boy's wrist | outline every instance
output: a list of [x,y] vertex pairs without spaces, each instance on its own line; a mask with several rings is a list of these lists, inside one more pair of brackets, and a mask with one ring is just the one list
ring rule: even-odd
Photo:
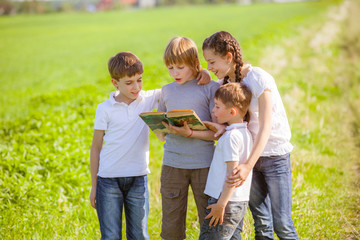
[[193,133],[193,129],[189,129],[191,130],[189,135],[185,136],[188,138],[190,138],[191,137]]
[[217,202],[218,207],[224,209],[226,205],[224,202],[220,201]]

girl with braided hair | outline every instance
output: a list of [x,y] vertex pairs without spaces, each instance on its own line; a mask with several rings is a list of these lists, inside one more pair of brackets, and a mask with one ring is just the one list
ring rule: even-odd
[[[253,168],[249,205],[254,219],[255,233],[255,239],[274,239],[273,230],[280,239],[298,239],[291,216],[292,197],[290,155],[293,147],[290,141],[291,133],[284,106],[277,88],[275,81],[271,75],[262,69],[243,62],[239,43],[230,33],[222,31],[216,33],[205,39],[202,49],[204,57],[208,64],[208,70],[213,72],[218,78],[220,84],[226,84],[230,82],[238,82],[247,86],[252,91],[252,97],[249,109],[250,120],[247,126],[254,140],[254,145],[246,162],[238,165],[231,176],[227,180],[229,185],[241,187]],[[219,134],[223,132],[224,127],[214,124]]]

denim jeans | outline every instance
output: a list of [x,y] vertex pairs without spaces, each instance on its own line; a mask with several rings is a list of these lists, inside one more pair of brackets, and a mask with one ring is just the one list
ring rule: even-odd
[[100,225],[101,237],[102,240],[115,239],[122,239],[122,218],[123,206],[125,210],[126,226],[126,233],[127,239],[141,240],[149,238],[147,227],[149,208],[147,181],[147,176],[110,178],[102,178],[98,176],[97,180],[96,197],[96,208]]
[[298,239],[298,237],[291,218],[292,200],[291,168],[290,165],[290,153],[280,156],[260,157],[253,169],[252,185],[251,188],[249,205],[254,219],[255,233],[255,239],[274,239],[273,233],[273,229],[280,239]]
[[[214,227],[210,227],[209,224],[211,219],[204,219],[201,229],[199,240],[241,240],[241,235],[243,224],[243,219],[248,207],[248,201],[235,202],[237,201],[229,201],[225,208],[224,215],[224,219],[222,225],[218,224]],[[217,203],[218,199],[213,198],[209,198],[208,205],[211,205]],[[211,213],[211,209],[206,209],[205,216]]]

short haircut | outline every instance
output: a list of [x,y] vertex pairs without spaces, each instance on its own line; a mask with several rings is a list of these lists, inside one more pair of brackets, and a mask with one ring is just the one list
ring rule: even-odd
[[252,94],[250,90],[246,85],[239,83],[228,83],[228,84],[220,86],[220,88],[216,91],[215,95],[215,99],[217,99],[221,101],[225,106],[229,108],[234,107],[238,108],[242,117],[245,116],[250,105]]
[[126,76],[131,77],[137,74],[142,74],[143,72],[143,65],[139,58],[135,55],[129,52],[119,52],[119,53],[109,59],[108,64],[108,68],[110,75],[113,79],[118,80]]
[[198,50],[195,43],[191,39],[184,37],[175,37],[170,40],[167,46],[164,53],[164,61],[166,66],[182,64],[188,65],[196,76],[200,71],[200,64],[198,54]]

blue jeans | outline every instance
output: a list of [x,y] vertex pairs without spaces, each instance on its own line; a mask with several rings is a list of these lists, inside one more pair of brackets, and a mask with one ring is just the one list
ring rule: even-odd
[[125,208],[126,226],[126,231],[127,239],[132,239],[136,240],[149,239],[147,224],[149,208],[147,181],[147,176],[110,178],[102,178],[98,176],[97,180],[96,197],[96,208],[100,225],[101,235],[101,240],[116,239],[122,239],[122,217],[123,207]]
[[280,239],[298,239],[298,237],[291,218],[292,200],[291,168],[290,163],[290,153],[280,156],[260,157],[253,169],[253,173],[249,205],[254,219],[255,233],[255,239],[274,239],[273,232],[274,231]]
[[[204,219],[201,229],[199,240],[241,240],[241,235],[243,224],[243,219],[248,207],[248,202],[246,201],[236,202],[238,201],[229,201],[225,208],[224,215],[224,219],[222,225],[218,224],[214,227],[210,227],[209,224],[211,219]],[[210,197],[208,201],[208,205],[211,205],[217,203],[218,199]],[[211,213],[211,209],[206,209],[205,216]]]

